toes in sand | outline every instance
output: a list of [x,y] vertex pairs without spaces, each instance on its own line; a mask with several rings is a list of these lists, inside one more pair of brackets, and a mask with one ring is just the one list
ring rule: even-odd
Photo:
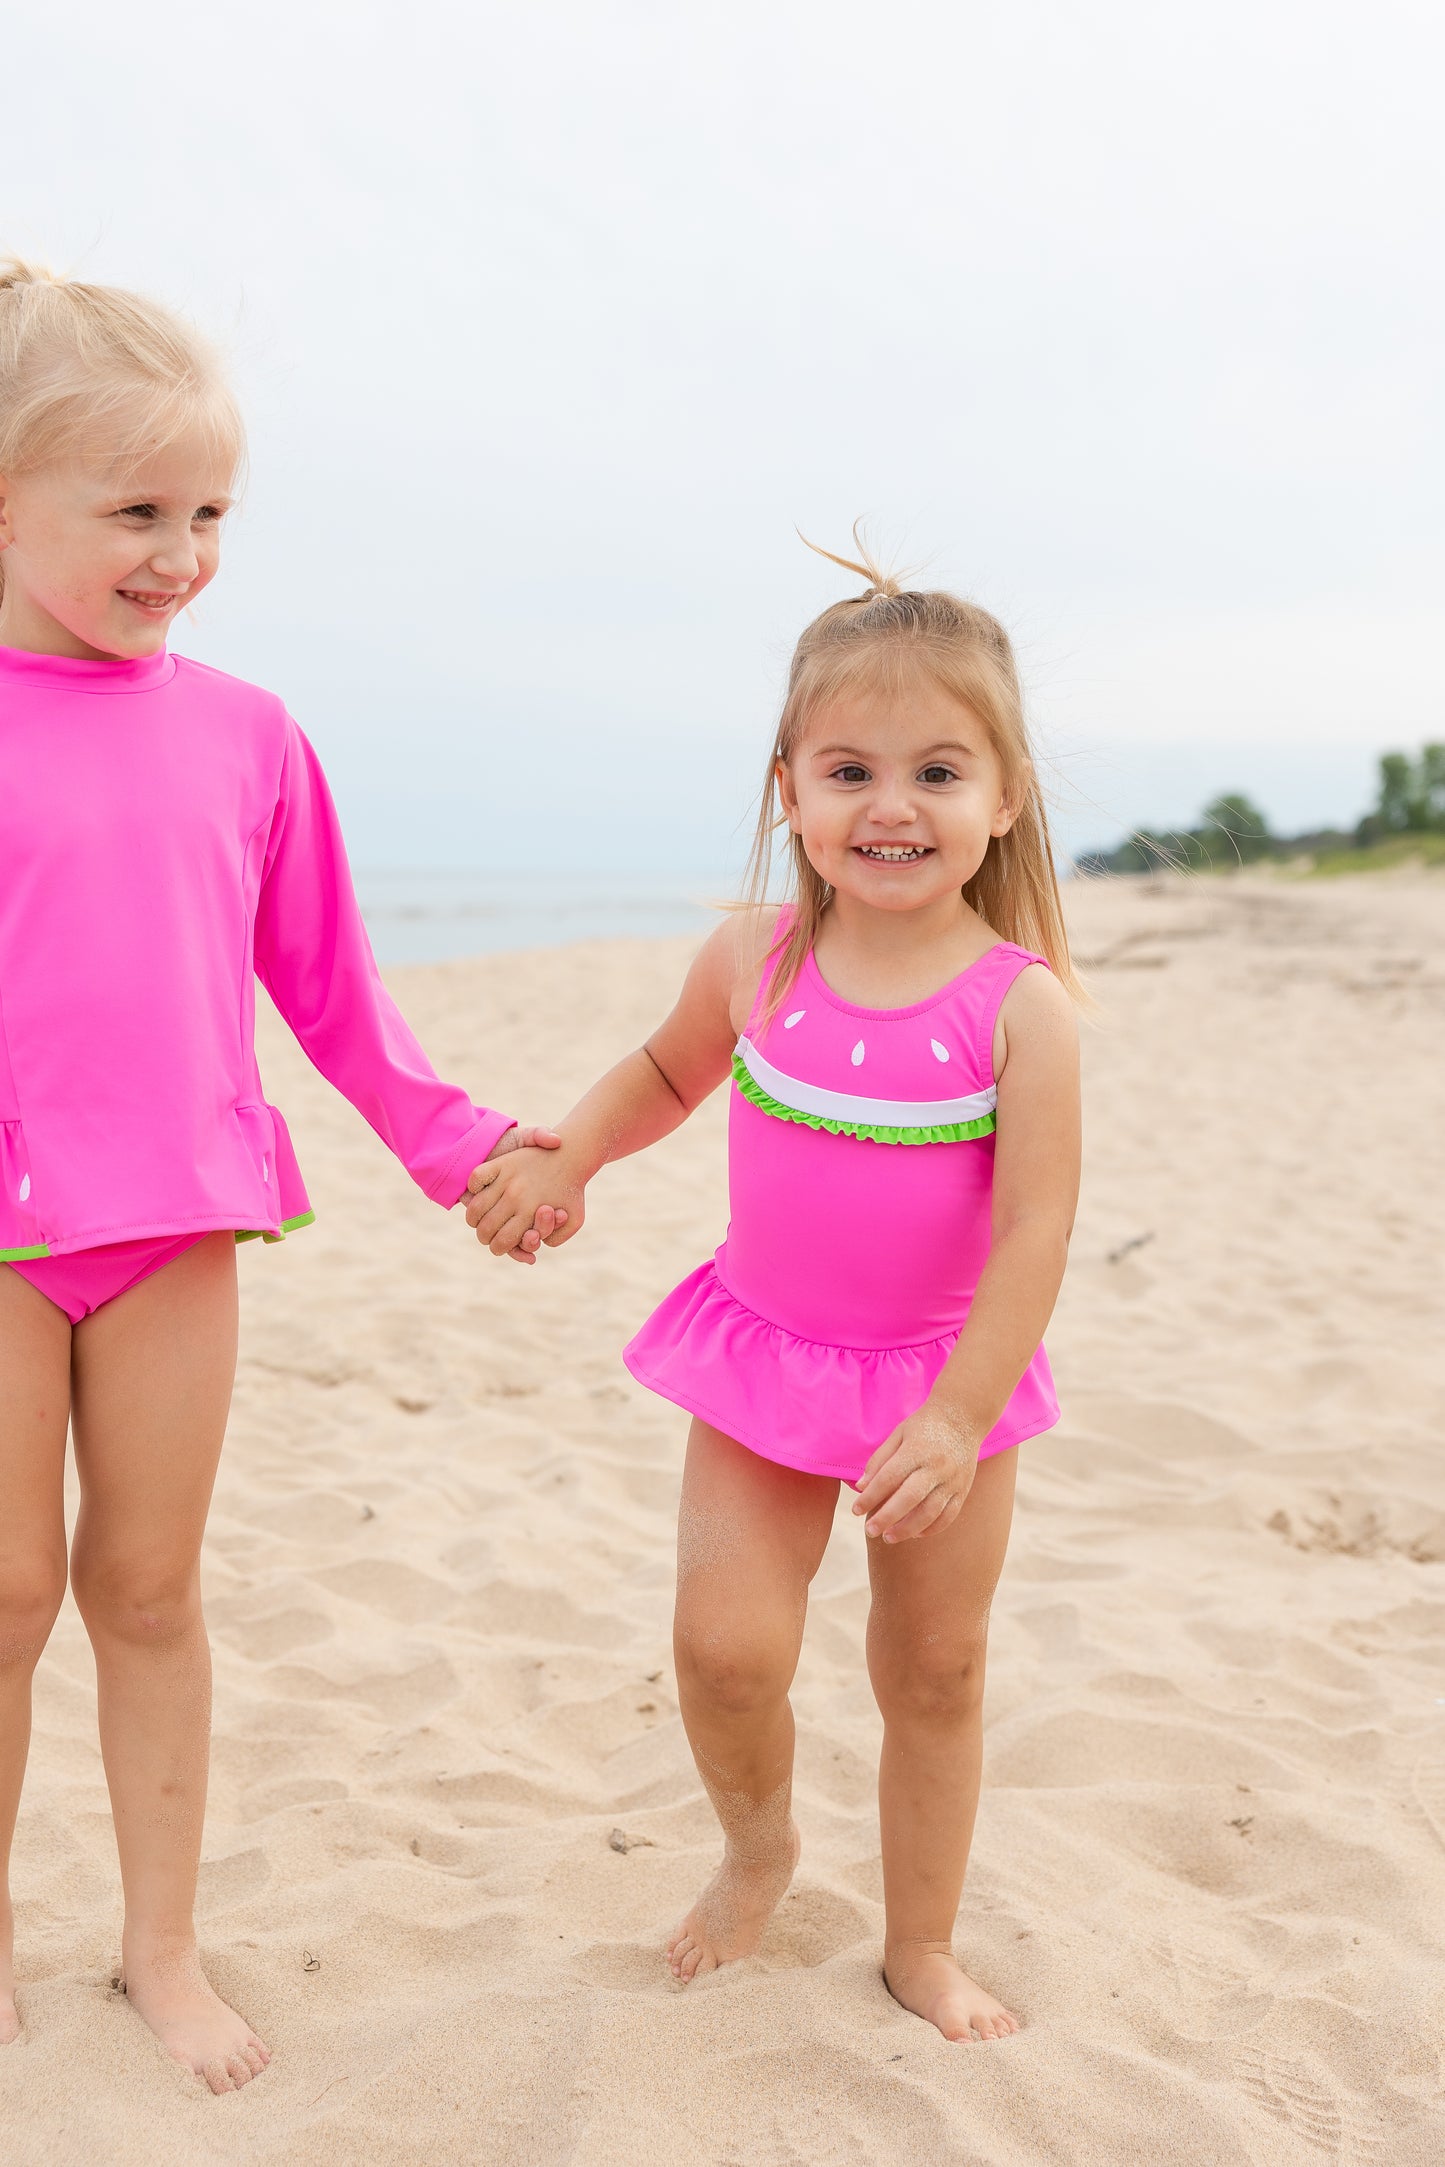
[[718,1870],[675,1933],[668,1950],[668,1963],[674,1977],[683,1983],[753,1953],[796,1868],[801,1845],[797,1830],[791,1824],[780,1848],[741,1857],[729,1847]]
[[945,2038],[957,2042],[998,2039],[1020,2030],[1019,2019],[961,1969],[951,1951],[934,1948],[902,1947],[887,1951],[883,1974],[891,1995],[905,2008],[935,2026]]
[[206,1980],[194,1945],[148,1950],[141,1958],[127,1954],[125,1965],[126,1997],[173,2058],[185,2064],[217,2094],[237,2090],[262,2073],[271,2059],[270,2051],[241,2016],[217,1995]]

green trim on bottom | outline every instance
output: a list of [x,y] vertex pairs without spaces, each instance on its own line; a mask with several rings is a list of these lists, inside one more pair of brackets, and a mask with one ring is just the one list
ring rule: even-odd
[[749,1072],[741,1055],[733,1055],[733,1077],[736,1088],[747,1101],[767,1115],[834,1134],[846,1135],[887,1144],[915,1145],[973,1140],[996,1132],[996,1115],[992,1112],[972,1120],[927,1126],[887,1126],[840,1120],[804,1112],[786,1105],[764,1091]]
[[[234,1237],[237,1243],[259,1238],[268,1243],[274,1243],[314,1222],[316,1215],[315,1211],[309,1209],[304,1213],[282,1222],[280,1231],[274,1234],[260,1230],[237,1230]],[[41,1244],[27,1247],[0,1251],[0,1264],[15,1263],[50,1258],[53,1253],[48,1245]]]
[[268,1243],[276,1243],[292,1233],[313,1223],[316,1217],[315,1210],[309,1210],[302,1214],[282,1222],[279,1233],[264,1232],[260,1230],[237,1230],[235,1238],[238,1243],[259,1238]]

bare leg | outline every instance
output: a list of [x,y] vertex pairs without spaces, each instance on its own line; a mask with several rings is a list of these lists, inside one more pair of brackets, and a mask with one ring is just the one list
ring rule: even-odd
[[125,1901],[123,1964],[128,1998],[169,2051],[219,2092],[239,2088],[264,2068],[270,2054],[243,2020],[213,1993],[201,1970],[192,1921],[208,1771],[211,1672],[199,1588],[200,1547],[230,1402],[236,1354],[237,1304],[233,1237],[223,1234],[208,1238],[75,1328],[72,1379],[73,1427],[82,1498],[72,1557],[72,1582],[96,1657],[101,1740],[115,1823]]
[[988,1615],[1009,1538],[1017,1455],[1013,1449],[982,1461],[963,1511],[948,1529],[895,1545],[868,1543],[873,1594],[868,1643],[870,1675],[885,1724],[879,1786],[886,1915],[885,1978],[896,1999],[952,2039],[999,2038],[1018,2029],[1018,2019],[960,1968],[952,1953],[952,1939],[977,1809],[982,1767],[982,1707]]
[[7,1266],[0,1266],[0,1497],[5,1502],[0,1524],[0,2046],[14,2040],[20,2028],[14,2000],[13,1919],[8,1882],[9,1857],[30,1738],[32,1675],[58,1611],[67,1582],[63,1490],[68,1415],[71,1332],[68,1317]]
[[698,1420],[690,1433],[679,1525],[675,1656],[682,1716],[697,1766],[722,1825],[725,1841],[723,1863],[674,1936],[668,1955],[673,1974],[683,1982],[752,1952],[792,1876],[800,1847],[790,1811],[795,1727],[788,1695],[800,1651],[808,1587],[827,1548],[838,1484],[765,1461]]

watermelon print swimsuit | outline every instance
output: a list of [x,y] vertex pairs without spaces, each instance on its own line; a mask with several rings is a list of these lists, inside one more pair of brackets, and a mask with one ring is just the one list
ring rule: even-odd
[[[871,1454],[924,1401],[958,1338],[990,1251],[996,1091],[991,1049],[999,1007],[1018,975],[1045,959],[1002,941],[930,998],[901,1010],[868,1010],[841,999],[824,981],[811,952],[777,1015],[759,1032],[772,973],[767,972],[734,1057],[729,1122],[730,1223],[724,1245],[666,1298],[623,1353],[636,1379],[759,1455],[799,1470],[856,1485]],[[1047,1358],[1039,1347],[979,1455],[991,1456],[1054,1426],[1059,1412]]]

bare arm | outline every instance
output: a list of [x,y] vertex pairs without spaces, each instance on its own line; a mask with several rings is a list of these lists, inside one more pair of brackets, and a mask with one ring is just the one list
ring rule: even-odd
[[474,1171],[466,1217],[495,1255],[509,1254],[532,1224],[551,1225],[538,1215],[566,1212],[566,1220],[544,1236],[551,1247],[571,1239],[583,1223],[585,1186],[604,1165],[648,1147],[676,1128],[728,1076],[737,1030],[734,1020],[740,995],[756,977],[774,914],[731,918],[715,930],[693,962],[673,1010],[651,1037],[592,1086],[557,1128],[562,1140],[559,1151],[517,1151]]
[[1080,1130],[1077,1027],[1069,998],[1049,973],[1037,969],[1024,972],[1007,995],[1000,1018],[997,1142],[994,1169],[991,1251],[963,1329],[923,1408],[907,1420],[870,1460],[854,1511],[868,1515],[867,1532],[893,1542],[923,1534],[956,1518],[971,1485],[980,1444],[998,1420],[1042,1338],[1062,1280],[1079,1188]]

